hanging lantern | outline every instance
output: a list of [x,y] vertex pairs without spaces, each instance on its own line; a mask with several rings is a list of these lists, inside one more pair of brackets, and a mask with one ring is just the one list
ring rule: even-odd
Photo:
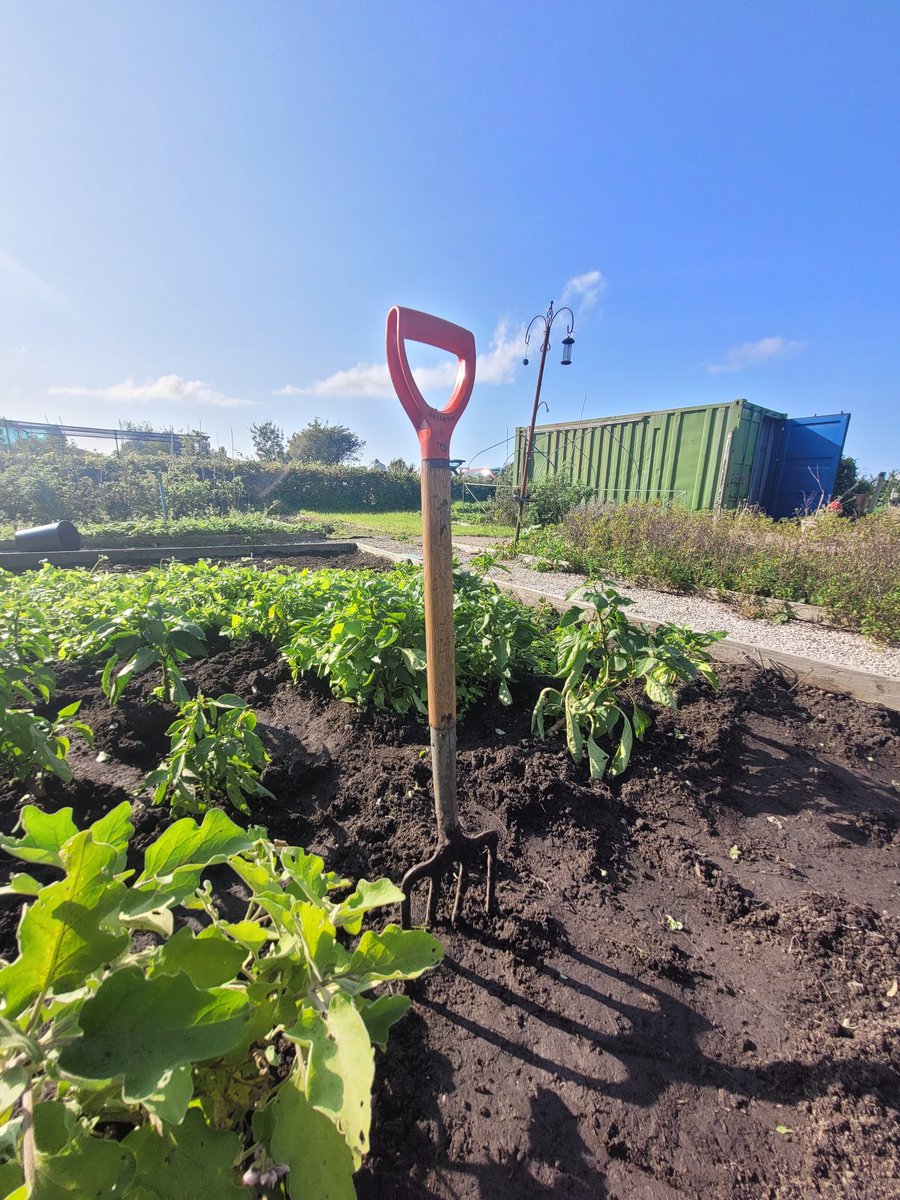
[[562,340],[563,354],[561,361],[561,365],[571,365],[571,356],[572,348],[575,338],[570,333]]

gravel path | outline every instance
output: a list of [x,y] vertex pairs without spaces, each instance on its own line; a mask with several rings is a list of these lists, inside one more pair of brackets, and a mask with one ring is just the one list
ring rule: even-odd
[[[620,592],[635,601],[628,611],[631,618],[671,622],[704,631],[723,630],[731,639],[757,647],[764,654],[782,652],[900,680],[900,648],[881,648],[857,634],[824,628],[810,623],[794,621],[778,624],[765,620],[742,617],[728,606],[702,597],[659,592],[620,582],[616,585]],[[536,589],[550,596],[563,597],[586,577],[575,574],[534,571],[516,559],[509,559],[506,571],[494,569],[489,577]],[[368,545],[417,558],[421,557],[421,546],[384,537],[358,537],[357,541],[361,550]],[[468,550],[454,543],[456,553],[462,561],[472,555]],[[463,539],[468,546],[475,539]]]

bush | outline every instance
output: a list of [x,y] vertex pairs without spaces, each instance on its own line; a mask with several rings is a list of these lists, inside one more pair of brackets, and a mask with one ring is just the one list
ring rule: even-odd
[[900,523],[886,511],[850,523],[836,513],[822,512],[809,521],[778,521],[750,511],[691,511],[658,503],[586,504],[571,511],[558,526],[525,538],[522,550],[569,561],[575,570],[591,575],[611,575],[651,586],[680,591],[706,587],[823,606],[834,622],[884,641],[900,641]]

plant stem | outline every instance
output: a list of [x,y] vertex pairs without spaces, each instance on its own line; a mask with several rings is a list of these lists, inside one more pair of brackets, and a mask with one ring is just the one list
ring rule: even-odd
[[35,1161],[35,1150],[33,1116],[33,1093],[30,1081],[22,1097],[22,1163],[25,1182],[29,1196],[33,1192],[36,1174]]

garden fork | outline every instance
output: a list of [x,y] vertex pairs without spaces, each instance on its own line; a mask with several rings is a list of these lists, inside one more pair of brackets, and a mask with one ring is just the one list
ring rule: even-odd
[[[438,847],[430,858],[413,866],[402,879],[401,925],[410,926],[412,887],[423,879],[429,882],[426,923],[435,921],[442,876],[456,867],[456,886],[451,922],[456,923],[467,882],[467,869],[486,855],[486,913],[493,911],[498,833],[494,830],[468,836],[463,830],[458,813],[456,777],[456,696],[451,535],[451,488],[449,451],[451,435],[471,396],[475,373],[475,342],[471,332],[437,317],[397,306],[388,313],[386,339],[388,368],[398,398],[417,431],[421,448],[421,487],[423,522],[423,557],[428,709]],[[405,343],[407,339],[448,351],[458,357],[456,381],[448,405],[440,411],[428,405],[422,397],[409,366]]]

